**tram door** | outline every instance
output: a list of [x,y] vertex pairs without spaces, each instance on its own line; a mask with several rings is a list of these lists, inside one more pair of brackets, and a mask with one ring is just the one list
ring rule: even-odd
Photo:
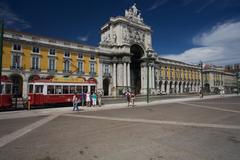
[[91,94],[92,93],[95,92],[95,86],[91,86],[90,89]]
[[14,97],[22,97],[23,82],[23,80],[21,76],[19,75],[13,75],[9,77],[11,78],[9,79],[11,79],[13,84],[12,89],[12,93]]

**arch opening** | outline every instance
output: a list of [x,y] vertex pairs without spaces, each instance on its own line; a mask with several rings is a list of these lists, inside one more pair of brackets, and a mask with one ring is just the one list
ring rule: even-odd
[[130,83],[132,91],[136,92],[135,93],[135,94],[139,94],[141,90],[141,58],[144,54],[144,51],[141,46],[135,44],[131,46],[130,51],[132,55],[131,59],[130,70]]
[[12,93],[14,97],[22,97],[23,83],[23,79],[20,75],[16,74],[14,74],[10,76],[10,78],[13,84],[12,89]]

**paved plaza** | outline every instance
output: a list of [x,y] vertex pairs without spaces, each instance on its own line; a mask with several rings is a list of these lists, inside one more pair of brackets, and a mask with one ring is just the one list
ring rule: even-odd
[[137,107],[129,107],[128,109],[126,104],[108,105],[101,107],[89,108],[85,107],[79,112],[73,112],[70,107],[62,108],[25,111],[0,112],[0,159],[3,160],[71,160],[130,160],[134,159],[141,160],[238,160],[240,156],[240,96],[209,96],[202,99],[196,97],[164,100],[152,102],[148,105],[142,102],[136,103]]

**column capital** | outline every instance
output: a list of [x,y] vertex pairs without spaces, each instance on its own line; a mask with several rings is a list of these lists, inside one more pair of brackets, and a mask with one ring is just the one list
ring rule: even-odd
[[118,62],[118,58],[117,57],[113,57],[112,59],[112,63],[117,63]]
[[125,63],[130,63],[131,62],[131,58],[129,56],[126,56],[122,57],[122,62]]

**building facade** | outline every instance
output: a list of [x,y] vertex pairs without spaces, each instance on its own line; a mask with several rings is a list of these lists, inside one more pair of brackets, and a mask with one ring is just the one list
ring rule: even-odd
[[232,93],[236,92],[237,86],[237,80],[236,75],[230,72],[226,72],[223,67],[218,67],[211,65],[205,65],[203,72],[203,79],[204,89],[206,92],[219,93],[220,90],[224,90],[226,94],[227,93]]
[[200,67],[173,60],[161,58],[159,54],[155,52],[152,46],[151,27],[145,24],[138,9],[134,5],[125,11],[125,16],[113,17],[101,28],[101,40],[98,47],[89,46],[74,42],[56,39],[19,32],[7,30],[4,34],[3,53],[3,71],[2,75],[8,76],[13,82],[13,91],[18,93],[20,97],[28,94],[28,82],[35,77],[41,78],[64,77],[62,78],[77,77],[83,77],[86,79],[95,79],[97,82],[97,89],[103,89],[105,95],[115,96],[122,94],[125,90],[130,89],[138,94],[147,94],[147,80],[149,83],[149,89],[151,94],[155,94],[161,91],[175,94],[189,92],[200,92],[200,80],[201,78]]

